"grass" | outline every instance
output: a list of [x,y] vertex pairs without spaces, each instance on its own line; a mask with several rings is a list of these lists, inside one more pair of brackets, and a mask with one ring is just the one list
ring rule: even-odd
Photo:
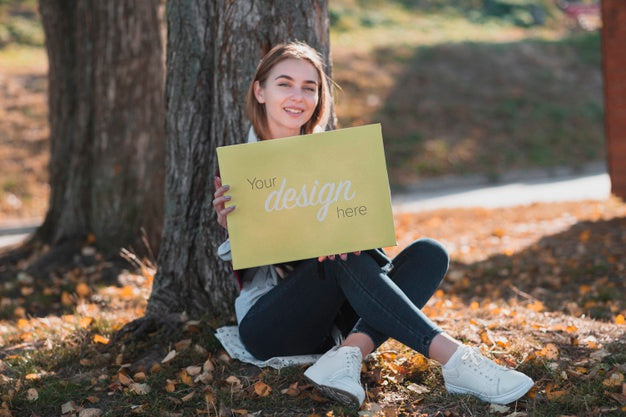
[[[533,3],[546,9],[545,25],[524,27],[503,16],[489,12],[482,6],[489,2],[347,1],[331,3],[331,19],[334,23],[331,38],[334,77],[344,91],[338,94],[337,112],[342,127],[382,121],[392,184],[399,189],[426,177],[454,174],[481,173],[496,180],[508,169],[546,168],[564,166],[576,170],[587,163],[604,159],[603,109],[600,64],[600,37],[598,32],[571,31],[559,10],[549,3],[528,1],[498,3],[517,3],[522,9]],[[373,15],[379,23],[374,26],[366,23]]]
[[587,163],[604,159],[603,107],[601,90],[599,33],[590,33],[554,40],[531,38],[510,42],[446,42],[441,44],[412,46],[382,46],[369,52],[353,52],[348,56],[335,59],[335,77],[345,90],[340,96],[338,111],[342,125],[382,122],[392,181],[396,186],[408,185],[425,177],[450,174],[481,173],[498,176],[510,169],[544,168],[566,166],[576,170]]

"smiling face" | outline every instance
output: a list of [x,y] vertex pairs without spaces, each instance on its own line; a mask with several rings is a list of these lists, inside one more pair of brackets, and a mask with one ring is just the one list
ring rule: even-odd
[[257,101],[265,106],[265,111],[267,119],[267,125],[272,139],[299,135],[302,127],[313,115],[319,100],[318,91],[320,87],[320,79],[316,69],[309,61],[298,59],[290,58],[277,63],[271,70],[262,84],[256,80],[254,84],[254,94]]

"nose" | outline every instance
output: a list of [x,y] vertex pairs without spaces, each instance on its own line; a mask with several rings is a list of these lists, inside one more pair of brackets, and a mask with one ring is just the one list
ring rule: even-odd
[[302,101],[303,99],[304,94],[300,89],[296,88],[292,90],[292,99],[296,100],[297,101]]

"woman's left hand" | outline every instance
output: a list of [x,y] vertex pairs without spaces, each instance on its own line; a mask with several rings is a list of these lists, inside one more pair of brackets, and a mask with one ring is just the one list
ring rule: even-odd
[[[347,254],[345,253],[341,253],[343,254],[336,255],[332,255],[322,256],[318,257],[318,262],[322,262],[327,259],[334,260],[336,256],[339,256],[340,259],[344,261],[347,260]],[[361,251],[357,251],[353,253],[358,256],[359,255],[361,254]]]

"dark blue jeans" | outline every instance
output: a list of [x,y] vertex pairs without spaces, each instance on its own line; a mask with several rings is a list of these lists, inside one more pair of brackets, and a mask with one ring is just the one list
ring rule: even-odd
[[386,267],[381,267],[367,252],[360,255],[349,254],[347,260],[343,261],[336,257],[334,261],[326,260],[319,266],[317,259],[305,260],[274,288],[258,300],[240,323],[239,328],[241,340],[251,354],[262,360],[272,357],[326,352],[334,343],[330,330],[336,325],[345,335],[350,332],[360,332],[369,335],[377,348],[390,336],[426,356],[432,339],[442,330],[423,314],[421,309],[435,292],[447,270],[449,262],[448,254],[441,244],[431,239],[421,239],[412,243],[393,259]]

